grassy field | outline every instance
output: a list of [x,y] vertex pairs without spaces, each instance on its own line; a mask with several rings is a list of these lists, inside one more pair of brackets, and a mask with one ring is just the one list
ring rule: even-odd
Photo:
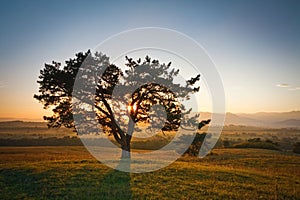
[[1,167],[0,174],[0,199],[300,199],[300,156],[295,154],[277,151],[252,149],[215,149],[211,155],[201,159],[185,157],[178,160],[169,166],[154,172],[139,174],[132,174],[116,171],[107,167],[96,160],[82,147],[70,146],[68,147],[0,147],[0,163]]

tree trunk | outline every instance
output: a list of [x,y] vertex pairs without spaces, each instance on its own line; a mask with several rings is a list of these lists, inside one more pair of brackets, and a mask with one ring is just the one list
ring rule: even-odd
[[121,146],[122,150],[121,159],[118,167],[116,168],[121,171],[130,172],[131,156],[131,151],[130,146],[132,135],[134,129],[134,125],[133,120],[130,120],[129,124],[128,125],[128,131],[126,135],[125,133],[125,137],[122,138]]
[[127,144],[129,145],[122,145],[122,150],[121,159],[119,163],[119,164],[116,169],[120,171],[126,172],[130,172],[131,156],[130,147],[130,143]]
[[125,159],[129,159],[131,158],[130,145],[132,136],[134,129],[135,124],[131,117],[130,118],[128,125],[127,134],[125,136],[125,141],[123,141],[122,148],[122,157],[120,158]]
[[123,145],[122,146],[122,154],[121,159],[130,159],[131,157],[130,147],[130,143]]

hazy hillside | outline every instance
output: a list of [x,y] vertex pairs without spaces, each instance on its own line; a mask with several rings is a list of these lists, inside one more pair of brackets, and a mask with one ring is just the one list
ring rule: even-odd
[[21,118],[14,118],[6,117],[8,118],[4,117],[0,117],[0,122],[14,121],[18,121],[33,122],[43,122],[43,118],[42,117],[38,119]]
[[33,122],[29,121],[31,122],[26,121],[16,120],[14,121],[0,121],[0,128],[19,128],[17,127],[22,128],[47,128],[47,124],[44,122]]
[[[281,113],[271,112],[270,113],[264,112],[250,114],[244,113],[240,113],[236,114],[232,113],[226,113],[225,125],[231,125],[229,124],[238,125],[253,126],[264,127],[285,128],[293,127],[300,128],[300,111],[294,111],[290,112],[285,112]],[[206,112],[202,112],[204,113],[201,113],[200,119],[207,119],[211,118],[211,113]]]
[[[296,128],[300,128],[300,111],[294,111],[290,112],[284,112],[280,113],[274,112],[266,113],[268,112],[263,112],[250,114],[246,113],[229,113],[231,112],[226,113],[225,125],[233,125],[256,126],[261,127],[284,128],[290,128],[294,127]],[[41,121],[37,122],[36,120],[32,120],[33,122],[28,121],[32,121],[28,119],[27,120],[7,118],[0,118],[0,128],[7,127],[20,127],[18,126],[27,127],[40,127],[46,128],[46,123]],[[211,119],[211,113],[207,112],[201,112],[200,119],[202,120],[207,119]]]
[[275,123],[279,126],[296,127],[299,127],[300,123],[300,120],[294,119],[291,119],[287,120],[277,122]]
[[242,117],[255,118],[258,120],[265,121],[273,122],[273,123],[281,121],[293,119],[298,120],[300,120],[300,111],[293,111],[289,112],[262,112],[251,114],[241,113],[243,114],[237,114]]
[[43,122],[25,122],[17,120],[18,121],[8,121],[0,122],[0,138],[12,138],[10,137],[19,138],[24,138],[31,137],[29,138],[50,137],[59,137],[70,136],[74,136],[77,134],[72,130],[74,129],[60,128],[54,128],[50,129],[47,127],[47,123]]

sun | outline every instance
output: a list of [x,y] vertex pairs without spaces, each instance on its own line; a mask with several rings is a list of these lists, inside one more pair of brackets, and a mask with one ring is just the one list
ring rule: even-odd
[[136,111],[137,107],[137,106],[135,103],[133,106],[129,105],[127,107],[128,111],[131,112]]

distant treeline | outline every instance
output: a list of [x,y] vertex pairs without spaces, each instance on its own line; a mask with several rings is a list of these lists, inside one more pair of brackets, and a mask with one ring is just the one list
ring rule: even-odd
[[250,148],[265,149],[276,150],[280,150],[279,144],[270,140],[266,140],[264,141],[260,139],[262,138],[252,138],[245,142],[239,143],[232,146],[234,148]]
[[[9,139],[0,139],[0,146],[83,146],[83,144],[80,138],[76,137],[75,137],[66,136],[62,138],[54,137],[41,138],[33,139],[35,138]],[[166,139],[162,139],[160,140],[140,141],[136,141],[132,142],[132,149],[137,149],[154,150],[162,148],[164,146],[170,142]],[[92,145],[98,146],[105,147],[106,142],[102,141],[105,139],[98,138],[96,139],[88,139],[88,144],[94,146]],[[118,145],[115,141],[111,141],[116,145]]]
[[67,137],[59,138],[55,137],[41,138],[35,139],[31,138],[13,139],[0,139],[0,146],[81,146],[83,145],[79,137],[73,137],[65,136]]
[[[296,153],[300,153],[300,142],[294,141],[289,141],[289,145],[288,147],[278,143],[279,142],[274,142],[268,139],[264,140],[260,138],[253,138],[246,141],[219,140],[214,148],[254,148],[261,149],[284,150],[291,150]],[[36,139],[32,138],[12,139],[13,138],[5,139],[0,139],[0,146],[84,146],[80,138],[73,136],[66,136],[62,138],[55,137],[37,138]],[[162,148],[171,141],[165,138],[161,138],[153,140],[148,140],[132,141],[132,149],[155,150]],[[88,145],[105,147],[105,142],[100,137],[96,139],[88,139]],[[116,145],[119,145],[115,141],[111,141]],[[190,148],[195,147],[195,144],[192,144]],[[202,139],[204,139],[200,137],[200,144],[202,143]],[[206,134],[201,135],[199,136],[204,136]]]

